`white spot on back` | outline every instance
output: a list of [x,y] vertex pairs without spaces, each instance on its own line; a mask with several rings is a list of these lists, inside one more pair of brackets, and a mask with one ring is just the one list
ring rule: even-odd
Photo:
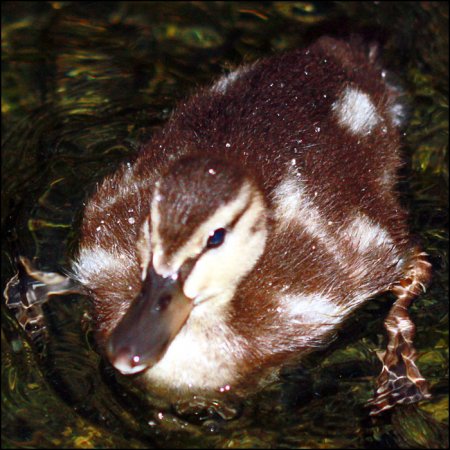
[[293,318],[295,322],[306,324],[328,324],[331,326],[341,321],[342,319],[342,312],[340,307],[331,299],[318,293],[313,294],[289,295],[283,296],[280,300],[280,306],[284,312]]
[[339,123],[346,128],[352,133],[358,135],[370,133],[373,128],[381,121],[381,119],[377,112],[376,108],[369,95],[355,88],[347,87],[343,92],[340,97],[332,106],[332,108],[336,115]]
[[290,327],[298,328],[298,334],[293,338],[297,345],[301,345],[311,347],[320,346],[324,341],[325,337],[336,329],[336,325],[343,321],[350,309],[347,304],[343,307],[338,305],[332,298],[320,293],[315,293],[311,294],[290,294],[279,297],[277,310],[281,316],[285,318]]
[[363,214],[358,214],[356,217],[345,230],[344,233],[348,238],[351,245],[360,252],[364,252],[380,246],[393,245],[392,240],[386,231]]
[[330,239],[326,230],[327,222],[323,217],[318,209],[307,195],[301,181],[296,177],[292,176],[288,176],[285,180],[280,183],[274,192],[273,197],[276,203],[276,211],[282,225],[286,225],[293,221],[301,223],[309,234],[320,239],[325,240]]
[[394,103],[389,107],[388,112],[391,118],[393,125],[397,127],[402,126],[404,123],[407,115],[404,106],[400,103]]
[[224,94],[227,90],[240,76],[248,71],[251,67],[251,65],[247,65],[239,68],[223,76],[211,87],[211,91],[220,93]]
[[327,334],[333,333],[337,325],[342,322],[350,315],[353,310],[377,293],[369,290],[361,290],[360,292],[356,292],[352,297],[348,297],[344,302],[338,302],[335,298],[320,292],[308,294],[289,294],[279,297],[277,311],[281,316],[287,320],[287,325],[298,329],[298,333],[293,338],[297,345],[312,346],[319,346],[328,341]]
[[[309,196],[301,180],[296,176],[288,175],[278,186],[272,195],[275,202],[275,212],[281,228],[294,226],[298,226],[300,231],[307,233],[321,242],[329,255],[333,258],[337,266],[348,272],[353,279],[362,281],[372,268],[366,263],[360,263],[359,255],[366,255],[370,250],[384,246],[395,247],[393,242],[387,231],[363,214],[357,212],[354,217],[343,223],[338,223],[328,219],[326,212],[320,210],[315,201],[316,196]],[[356,259],[341,257],[346,255],[350,252]],[[397,257],[394,252],[392,256]]]

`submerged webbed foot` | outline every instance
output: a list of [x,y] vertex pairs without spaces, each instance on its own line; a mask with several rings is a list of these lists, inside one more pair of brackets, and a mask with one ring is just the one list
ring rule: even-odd
[[411,264],[407,266],[404,278],[397,284],[392,287],[392,292],[398,297],[385,320],[385,327],[387,331],[389,340],[386,352],[380,355],[383,364],[383,368],[377,380],[377,388],[374,398],[367,403],[372,407],[371,415],[376,415],[391,408],[397,404],[407,404],[414,403],[431,396],[428,389],[428,383],[421,374],[415,363],[416,357],[416,352],[413,346],[413,339],[415,331],[415,326],[408,313],[408,307],[414,298],[425,291],[425,286],[430,281],[431,265],[427,259],[427,254],[416,249],[411,259]]
[[42,333],[45,328],[44,314],[42,310],[42,305],[47,302],[50,296],[59,294],[62,295],[72,293],[83,293],[82,287],[70,278],[53,272],[45,272],[37,270],[33,267],[28,259],[24,257],[19,257],[18,266],[18,271],[8,282],[4,291],[5,303],[8,308],[12,310],[19,324],[25,331],[29,337],[33,340]]

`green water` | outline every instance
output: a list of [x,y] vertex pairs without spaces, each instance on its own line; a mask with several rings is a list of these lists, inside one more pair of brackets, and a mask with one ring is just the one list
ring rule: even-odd
[[76,243],[76,232],[84,199],[95,187],[95,183],[125,160],[163,123],[178,100],[233,66],[277,51],[305,46],[321,34],[344,34],[352,31],[379,36],[384,43],[384,64],[395,72],[410,95],[411,119],[404,137],[406,167],[400,189],[411,214],[411,227],[434,263],[433,285],[411,308],[417,330],[418,365],[430,384],[433,398],[418,405],[395,408],[393,412],[372,420],[363,405],[371,397],[380,366],[376,352],[383,350],[386,343],[382,321],[393,299],[386,297],[369,304],[352,318],[329,349],[308,357],[301,366],[284,374],[281,380],[237,406],[234,420],[225,421],[215,414],[193,413],[187,415],[156,398],[146,398],[123,377],[119,377],[97,354],[89,324],[89,300],[79,296],[59,297],[44,306],[49,341],[46,346],[28,341],[12,315],[2,304],[2,446],[8,448],[105,447],[280,448],[446,448],[448,438],[448,6],[446,2],[262,2],[2,2],[2,287],[15,271],[14,255],[21,254],[34,259],[41,270],[61,271]]

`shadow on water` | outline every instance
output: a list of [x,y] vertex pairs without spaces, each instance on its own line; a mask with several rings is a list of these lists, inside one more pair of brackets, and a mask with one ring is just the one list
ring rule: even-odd
[[89,300],[82,296],[55,297],[41,308],[46,325],[29,341],[11,313],[2,303],[2,446],[9,448],[103,447],[322,448],[446,448],[448,441],[448,143],[448,3],[432,2],[132,2],[11,2],[2,2],[3,51],[2,56],[2,286],[16,271],[15,257],[25,255],[42,270],[61,272],[74,250],[83,202],[101,178],[131,157],[169,115],[178,100],[233,66],[278,51],[304,46],[322,34],[345,35],[354,31],[383,43],[385,64],[399,77],[411,98],[411,118],[404,137],[407,165],[400,189],[411,214],[411,226],[434,262],[433,286],[411,307],[417,329],[416,344],[421,370],[430,382],[433,399],[418,405],[400,407],[376,419],[369,418],[365,404],[372,394],[380,363],[376,353],[386,346],[382,322],[393,299],[386,297],[367,304],[347,322],[331,345],[283,371],[280,380],[238,404],[221,404],[216,410],[170,405],[155,396],[146,396],[127,378],[119,375],[97,354],[89,319]]

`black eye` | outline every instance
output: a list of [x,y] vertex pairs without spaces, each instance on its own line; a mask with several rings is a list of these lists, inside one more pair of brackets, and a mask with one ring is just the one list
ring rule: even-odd
[[207,244],[207,248],[214,248],[220,246],[224,241],[225,236],[227,231],[223,228],[219,228],[212,233],[208,239]]

